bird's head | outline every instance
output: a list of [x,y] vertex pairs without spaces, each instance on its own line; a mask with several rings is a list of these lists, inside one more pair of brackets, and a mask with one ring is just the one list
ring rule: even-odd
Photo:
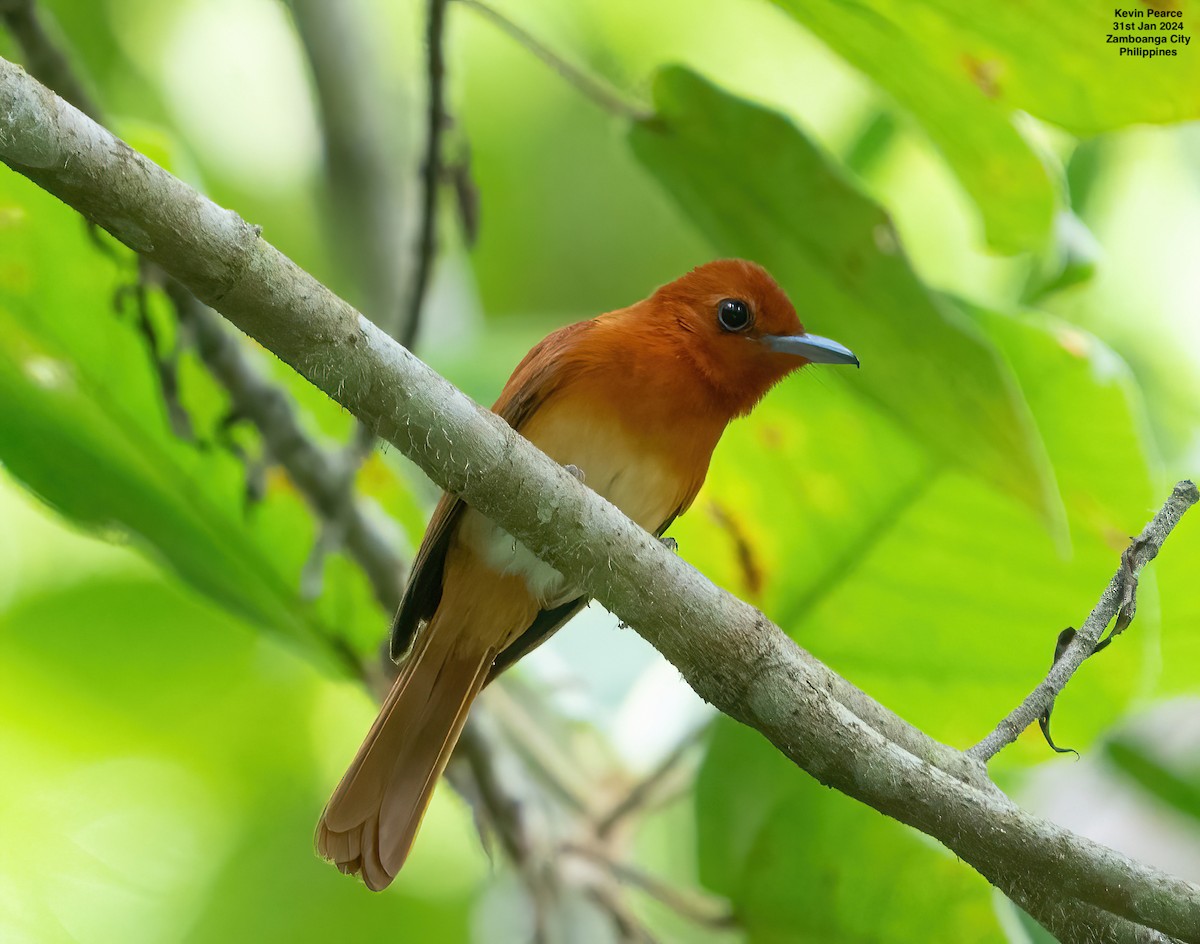
[[859,365],[857,357],[847,348],[833,340],[806,332],[791,301],[765,269],[754,263],[734,258],[706,263],[657,290],[648,301],[662,327],[675,337],[681,353],[730,404],[735,414],[744,414],[777,382],[792,371],[810,363]]

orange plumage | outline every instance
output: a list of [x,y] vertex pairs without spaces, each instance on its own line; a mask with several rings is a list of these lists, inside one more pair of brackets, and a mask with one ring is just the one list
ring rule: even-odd
[[[557,462],[579,468],[586,484],[658,536],[691,504],[703,482],[713,450],[729,420],[747,413],[777,381],[808,362],[856,363],[854,355],[837,343],[806,333],[786,295],[760,266],[740,260],[721,260],[698,267],[635,305],[563,328],[536,345],[519,364],[492,409]],[[587,602],[579,590],[490,521],[452,496],[446,494],[437,506],[418,554],[392,633],[392,657],[403,659],[399,674],[369,734],[326,807],[317,830],[318,852],[377,891],[387,886],[405,862],[433,790],[453,750],[474,698],[490,679],[547,638]]]

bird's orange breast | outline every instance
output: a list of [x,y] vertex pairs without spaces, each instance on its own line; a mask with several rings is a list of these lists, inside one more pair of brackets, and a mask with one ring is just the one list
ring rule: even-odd
[[[688,505],[702,482],[719,430],[712,434],[658,415],[653,403],[639,410],[635,400],[623,397],[615,402],[611,390],[602,392],[581,381],[548,400],[522,427],[521,433],[556,462],[580,469],[585,484],[618,507],[642,528],[655,532]],[[551,566],[541,561],[514,538],[474,510],[467,509],[458,536],[491,567],[503,573],[521,573],[542,607],[553,607],[579,594]]]

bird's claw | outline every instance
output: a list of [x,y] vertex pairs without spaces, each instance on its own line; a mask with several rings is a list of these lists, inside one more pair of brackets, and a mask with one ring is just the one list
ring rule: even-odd
[[661,544],[668,550],[674,553],[678,553],[678,542],[672,537],[664,537],[659,539]]
[[564,465],[564,469],[574,477],[581,483],[585,483],[585,476],[583,470],[572,464]]

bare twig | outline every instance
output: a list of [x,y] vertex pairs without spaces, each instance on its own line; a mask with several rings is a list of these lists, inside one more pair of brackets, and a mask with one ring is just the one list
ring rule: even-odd
[[419,231],[415,255],[414,273],[404,314],[398,321],[399,331],[396,336],[406,348],[412,349],[418,332],[421,314],[436,254],[437,197],[442,175],[442,139],[448,118],[445,105],[444,82],[445,75],[444,40],[447,0],[428,0],[426,43],[427,87],[425,151],[421,167],[421,197]]
[[489,830],[497,835],[508,857],[519,870],[529,860],[533,844],[529,813],[526,802],[510,784],[506,783],[499,767],[497,746],[500,735],[490,714],[486,712],[473,712],[464,728],[454,754],[455,760],[462,759],[471,770],[470,779],[457,783],[455,775],[460,766],[452,762],[446,775],[471,804],[481,837],[486,842]]
[[127,298],[131,300],[137,329],[144,341],[151,363],[159,384],[159,388],[170,426],[176,437],[192,443],[196,439],[190,416],[180,400],[179,393],[178,367],[181,342],[177,340],[172,349],[167,351],[150,314],[149,295],[142,270],[146,266],[139,264],[137,280],[132,285],[123,286],[118,290],[116,302],[119,309]]
[[531,764],[539,770],[543,782],[554,789],[558,796],[574,810],[590,818],[595,816],[595,800],[584,772],[566,755],[519,701],[502,688],[494,688],[487,694],[487,703],[493,714],[497,717],[516,750]]
[[1014,740],[1046,711],[1082,663],[1095,649],[1108,625],[1116,618],[1113,635],[1124,629],[1132,618],[1138,574],[1144,565],[1156,556],[1163,543],[1186,511],[1200,499],[1200,493],[1191,481],[1185,480],[1178,483],[1164,505],[1122,555],[1121,563],[1097,604],[1065,650],[1055,662],[1046,678],[985,738],[968,751],[968,755],[985,762]]
[[703,724],[685,736],[654,769],[630,788],[617,804],[598,820],[595,827],[596,835],[604,839],[628,817],[649,807],[662,790],[665,783],[678,772],[684,760],[692,750],[707,734],[709,725]]
[[[1184,941],[1200,941],[1200,888],[1023,811],[994,788],[981,788],[953,771],[983,766],[905,724],[794,643],[760,613],[716,587],[485,409],[480,408],[274,248],[234,213],[223,210],[103,130],[10,63],[0,60],[0,159],[160,265],[412,458],[441,486],[467,501],[650,641],[673,663],[703,699],[765,735],[783,754],[821,781],[943,842],[1002,890],[1021,895],[1023,907],[1045,925],[1068,903],[1078,902]],[[1063,936],[1067,944],[1096,940],[1086,925]]]
[[727,902],[704,893],[687,891],[675,887],[650,874],[627,863],[613,859],[603,847],[569,842],[563,846],[563,851],[583,857],[602,866],[622,882],[637,888],[693,923],[701,926],[720,929],[735,926],[735,920]]
[[455,0],[460,4],[474,10],[497,26],[535,56],[540,59],[584,96],[612,115],[636,122],[649,120],[654,114],[643,105],[630,102],[605,83],[565,60],[503,14],[480,0]]
[[[365,311],[393,335],[405,328],[399,316],[405,268],[399,264],[405,242],[403,160],[397,157],[398,143],[388,131],[400,124],[387,119],[400,110],[388,105],[387,86],[372,46],[370,29],[361,0],[330,3],[325,0],[291,0],[292,13],[312,70],[321,112],[327,183],[326,203],[335,237],[327,243],[359,285]],[[320,532],[302,571],[301,590],[309,599],[320,594],[327,556],[343,546],[351,529],[357,472],[375,450],[376,438],[359,424],[344,450],[331,457],[340,472],[340,497],[320,520]]]

